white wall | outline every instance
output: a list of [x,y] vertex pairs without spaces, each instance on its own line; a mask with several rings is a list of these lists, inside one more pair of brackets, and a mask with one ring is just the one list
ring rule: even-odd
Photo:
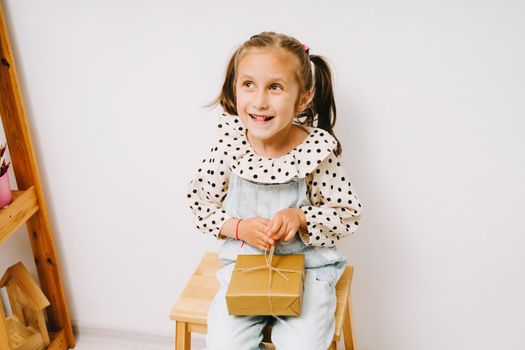
[[[525,56],[524,2],[517,1],[274,1],[51,1],[5,0],[27,108],[74,321],[77,325],[172,336],[173,327],[168,312],[203,252],[219,247],[216,242],[193,229],[185,198],[185,186],[213,141],[216,112],[200,108],[217,94],[228,56],[237,43],[262,30],[273,30],[294,35],[310,45],[312,52],[327,55],[334,64],[339,118],[336,130],[344,147],[343,161],[366,208],[359,233],[340,244],[356,269],[353,287],[354,318],[359,350],[518,349],[525,348],[525,240],[523,219],[525,190],[524,134]],[[1,270],[22,255],[30,261],[25,235],[21,234],[0,249]]]

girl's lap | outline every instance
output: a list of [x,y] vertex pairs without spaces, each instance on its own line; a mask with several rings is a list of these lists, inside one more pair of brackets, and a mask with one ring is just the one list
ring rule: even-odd
[[327,348],[331,342],[335,328],[335,321],[334,317],[336,305],[335,282],[334,277],[338,275],[337,268],[333,266],[311,269],[306,269],[302,304],[301,317],[244,316],[229,316],[227,309],[225,296],[234,266],[234,264],[228,264],[219,270],[217,274],[221,287],[210,308],[208,319],[208,329],[207,342],[209,350],[230,348],[247,349],[258,349],[262,338],[262,331],[269,322],[273,323],[272,336],[273,343],[280,349],[317,349]]

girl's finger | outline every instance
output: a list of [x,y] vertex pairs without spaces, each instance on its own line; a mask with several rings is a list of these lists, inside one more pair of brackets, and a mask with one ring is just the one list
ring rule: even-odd
[[278,233],[271,238],[282,239],[284,237],[288,230],[288,223],[283,223],[278,231]]
[[273,221],[270,221],[263,229],[264,233],[267,235],[269,235],[270,234],[273,223]]
[[274,240],[268,236],[264,235],[262,235],[261,240],[265,244],[273,245],[274,244]]
[[271,245],[273,244],[273,240],[271,239],[267,236],[262,233],[259,233],[258,242],[258,244],[262,246]]
[[266,234],[264,230],[260,230],[257,232],[258,236],[260,242],[265,244],[269,244],[273,245],[274,244],[274,240],[269,236]]
[[272,232],[273,222],[270,222],[269,224],[263,227],[262,226],[262,230],[266,236],[270,236]]
[[280,217],[276,217],[272,220],[272,224],[269,229],[267,233],[270,235],[272,235],[279,230],[279,229],[282,225],[282,220]]
[[271,231],[272,234],[278,231],[279,229],[282,225],[282,219],[280,217],[276,217],[278,218],[275,218],[272,224]]
[[286,241],[290,241],[295,235],[297,231],[298,230],[294,227],[290,230],[289,230],[285,238],[283,239]]
[[270,223],[271,225],[271,221],[264,218],[260,218],[259,222],[261,226],[267,227]]

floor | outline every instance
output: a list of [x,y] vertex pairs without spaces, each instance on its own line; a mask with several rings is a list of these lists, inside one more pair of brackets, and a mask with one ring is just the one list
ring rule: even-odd
[[77,340],[77,344],[74,350],[173,350],[175,345],[169,346],[155,346],[140,344],[126,344],[118,342],[114,342],[106,340],[102,340],[84,339],[79,337]]
[[107,341],[95,341],[91,340],[79,339],[75,348],[75,350],[169,350],[173,350],[174,346],[164,347],[144,347],[144,345],[138,345],[124,344]]
[[[128,333],[98,332],[87,331],[85,332],[79,331],[76,337],[76,346],[73,350],[173,350],[175,347],[173,338],[169,337],[156,337],[148,335],[140,335]],[[203,336],[199,334],[192,335],[192,350],[204,350],[204,340]]]

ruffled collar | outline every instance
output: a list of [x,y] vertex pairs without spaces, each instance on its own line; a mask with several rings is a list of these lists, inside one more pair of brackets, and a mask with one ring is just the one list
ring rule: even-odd
[[221,115],[218,125],[220,155],[236,175],[250,181],[269,184],[286,183],[295,177],[304,178],[313,172],[316,168],[337,146],[337,141],[325,130],[313,127],[302,126],[309,134],[303,142],[285,155],[275,158],[270,158],[258,155],[249,143],[246,136],[246,129],[241,122],[239,117],[226,114]]

